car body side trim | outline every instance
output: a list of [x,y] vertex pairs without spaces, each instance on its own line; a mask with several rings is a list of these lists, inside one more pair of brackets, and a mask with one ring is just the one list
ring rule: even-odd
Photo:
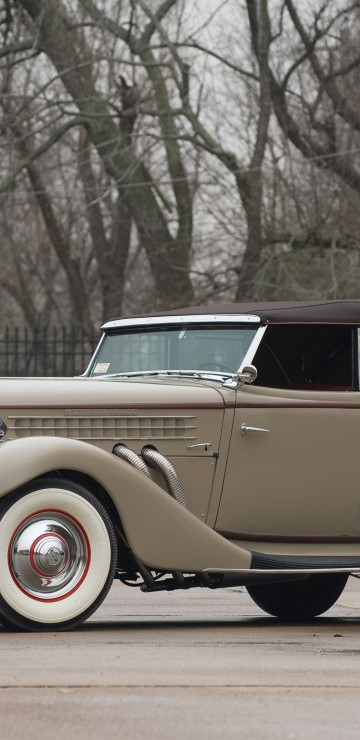
[[[70,410],[87,410],[91,416],[91,412],[99,410],[103,411],[103,415],[106,416],[106,411],[114,410],[118,411],[127,410],[130,412],[133,410],[148,410],[157,409],[161,410],[165,409],[169,411],[175,409],[179,410],[198,409],[224,409],[225,402],[203,403],[176,403],[169,405],[169,403],[113,403],[107,402],[105,403],[77,404],[62,404],[56,403],[38,404],[34,403],[22,404],[17,403],[7,404],[2,404],[0,409],[15,409],[19,408],[24,409],[49,409]],[[97,416],[102,414],[95,414]]]
[[309,569],[316,570],[324,568],[328,569],[347,568],[350,570],[354,568],[360,569],[360,557],[355,555],[350,556],[348,555],[316,555],[275,555],[258,552],[252,552],[251,569],[278,570],[305,570]]
[[242,401],[237,400],[235,407],[238,409],[250,408],[254,409],[285,408],[306,408],[310,409],[319,408],[360,409],[360,402],[348,401],[345,397],[343,402],[337,401],[314,399],[313,401],[308,398],[304,399],[294,399],[289,400],[285,398],[275,401],[269,397],[269,400],[262,398],[260,403],[257,403],[256,400],[250,401],[246,400]]
[[[244,584],[246,583],[247,577],[258,576],[264,576],[264,582],[269,580],[268,576],[292,576],[297,577],[301,575],[308,576],[313,575],[337,573],[360,574],[360,558],[357,566],[339,567],[300,568],[268,569],[262,568],[240,569],[223,569],[208,567],[203,570],[202,573],[217,574],[222,575],[226,573],[244,577]],[[291,580],[289,577],[287,580]]]
[[229,540],[237,540],[247,542],[260,542],[305,544],[360,544],[360,534],[348,535],[283,535],[263,533],[256,533],[234,532],[216,529],[219,534]]

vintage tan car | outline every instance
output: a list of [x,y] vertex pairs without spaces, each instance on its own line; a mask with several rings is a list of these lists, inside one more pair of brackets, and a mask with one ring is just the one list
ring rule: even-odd
[[64,630],[77,626],[94,612],[106,595],[115,577],[143,592],[200,587],[219,588],[244,584],[256,603],[272,615],[288,619],[308,619],[325,611],[337,600],[350,574],[360,574],[360,433],[359,356],[360,300],[325,302],[214,305],[110,321],[103,326],[103,336],[84,377],[72,379],[1,379],[0,432],[0,621],[7,627],[28,630]]

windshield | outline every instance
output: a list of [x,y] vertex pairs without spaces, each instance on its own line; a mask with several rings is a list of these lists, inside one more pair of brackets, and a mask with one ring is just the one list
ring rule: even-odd
[[152,328],[130,329],[106,333],[94,357],[87,374],[91,376],[109,375],[143,371],[174,370],[190,370],[226,373],[234,373],[238,371],[258,329],[245,326],[219,325],[214,326],[204,325],[185,325],[179,326],[168,326]]

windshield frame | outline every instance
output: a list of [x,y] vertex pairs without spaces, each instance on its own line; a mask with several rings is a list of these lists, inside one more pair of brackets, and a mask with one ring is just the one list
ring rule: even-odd
[[[238,328],[242,326],[257,330],[237,371],[233,373],[220,371],[206,370],[197,371],[197,376],[231,377],[241,372],[242,368],[250,364],[262,339],[266,327],[260,325],[260,317],[253,315],[241,315],[229,314],[227,315],[204,315],[176,316],[118,319],[110,321],[102,325],[103,334],[95,350],[88,366],[81,377],[97,378],[106,377],[106,373],[102,374],[91,374],[96,363],[96,359],[101,351],[104,341],[114,333],[118,334],[123,331],[140,329],[149,330],[159,328],[166,329],[167,325],[171,329],[189,324],[194,326],[208,324],[224,324]],[[107,375],[107,377],[127,377],[130,373],[118,373]],[[143,372],[139,370],[135,373],[140,376]],[[171,373],[176,375],[176,368]],[[185,373],[179,371],[179,376]],[[147,371],[143,371],[145,377]]]
[[171,316],[159,316],[143,317],[139,318],[135,317],[116,319],[106,322],[100,327],[104,331],[126,328],[133,328],[139,326],[143,326],[147,328],[160,325],[164,326],[176,324],[191,324],[220,323],[243,324],[260,324],[260,317],[255,315],[245,314],[193,314],[195,315]]

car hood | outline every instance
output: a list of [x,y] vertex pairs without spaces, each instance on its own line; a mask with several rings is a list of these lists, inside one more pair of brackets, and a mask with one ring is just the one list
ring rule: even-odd
[[92,407],[138,407],[143,405],[147,407],[224,407],[228,392],[220,386],[197,380],[157,378],[145,379],[118,379],[106,380],[81,378],[0,378],[0,408],[22,408],[49,407],[56,408],[77,407],[81,408]]

